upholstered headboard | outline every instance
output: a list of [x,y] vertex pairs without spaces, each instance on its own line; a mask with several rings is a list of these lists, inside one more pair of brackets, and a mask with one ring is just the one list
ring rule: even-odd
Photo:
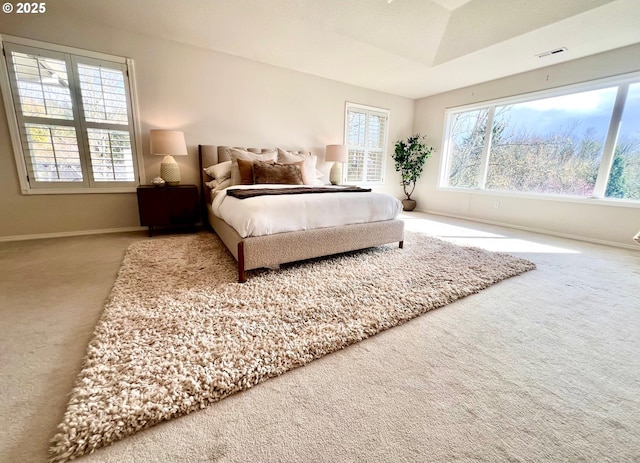
[[[203,204],[203,212],[206,214],[202,217],[207,217],[206,212],[206,205],[211,203],[211,192],[205,183],[210,181],[213,179],[204,170],[204,168],[223,162],[231,160],[230,159],[229,149],[232,147],[227,146],[199,145],[199,163],[201,179],[201,185]],[[235,148],[256,153],[275,150],[274,148],[266,149],[262,149],[238,147],[233,147]]]

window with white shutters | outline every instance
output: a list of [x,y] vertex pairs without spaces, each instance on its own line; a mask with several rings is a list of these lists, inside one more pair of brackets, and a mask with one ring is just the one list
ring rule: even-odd
[[3,45],[5,70],[2,90],[11,96],[5,98],[12,136],[23,192],[84,192],[136,186],[139,178],[135,143],[133,113],[127,62],[124,58],[104,59],[84,55],[83,51],[37,43],[38,46],[4,40]]
[[389,111],[382,109],[347,103],[346,107],[345,136],[345,143],[348,149],[348,160],[344,167],[344,174],[346,183],[369,184],[382,184],[384,180]]

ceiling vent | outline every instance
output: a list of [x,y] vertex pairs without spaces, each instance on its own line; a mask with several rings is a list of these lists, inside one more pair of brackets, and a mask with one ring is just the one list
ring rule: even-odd
[[563,47],[549,51],[536,55],[539,58],[541,58],[549,56],[554,55],[565,52],[568,50],[566,47]]

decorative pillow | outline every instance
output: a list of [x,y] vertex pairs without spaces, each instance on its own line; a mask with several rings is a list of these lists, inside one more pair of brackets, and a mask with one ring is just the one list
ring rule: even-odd
[[254,184],[282,184],[303,185],[304,183],[302,177],[301,164],[273,164],[254,160],[253,167]]
[[292,165],[297,167],[300,171],[301,177],[302,175],[303,185],[304,183],[304,168],[305,164],[304,161],[297,161],[299,162],[294,162],[280,163],[283,165]]
[[278,156],[278,163],[284,164],[288,164],[301,161],[304,161],[303,176],[304,185],[312,185],[316,184],[315,180],[316,178],[316,172],[317,156],[313,155],[310,153],[295,153],[277,148]]
[[253,161],[243,160],[245,159],[238,158],[237,161],[238,166],[242,185],[249,185],[253,184]]
[[231,171],[231,178],[233,185],[240,185],[242,182],[238,165],[238,159],[241,159],[249,161],[271,161],[276,162],[277,158],[277,151],[270,151],[259,153],[254,153],[234,148],[229,149],[232,164]]
[[[253,165],[254,161],[249,161],[238,158],[237,161],[241,179],[241,184],[246,185],[253,185]],[[302,162],[293,164],[299,165],[299,168],[302,169]],[[274,161],[264,161],[269,164],[274,164]]]
[[221,163],[213,165],[203,169],[209,176],[220,181],[227,178],[231,178],[231,174],[232,162],[230,161],[226,161]]

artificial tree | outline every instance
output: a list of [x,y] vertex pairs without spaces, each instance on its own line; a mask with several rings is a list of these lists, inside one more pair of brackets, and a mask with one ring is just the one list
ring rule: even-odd
[[415,185],[418,179],[421,175],[426,161],[431,155],[435,148],[426,145],[426,136],[423,136],[418,133],[407,138],[406,141],[398,140],[395,144],[395,150],[392,157],[395,162],[395,170],[401,173],[403,191],[407,198],[403,202],[404,210],[412,210],[416,207],[416,202],[410,198],[415,189]]

